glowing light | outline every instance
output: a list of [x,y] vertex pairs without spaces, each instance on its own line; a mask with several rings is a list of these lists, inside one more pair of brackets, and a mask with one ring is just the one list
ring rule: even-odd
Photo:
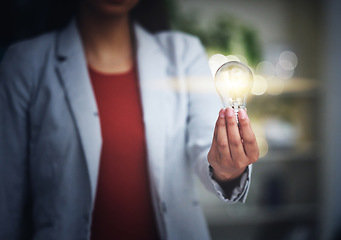
[[214,54],[209,60],[209,65],[211,72],[213,76],[214,77],[219,67],[221,67],[224,63],[228,62],[228,58],[221,54]]
[[261,95],[265,93],[267,89],[267,82],[265,78],[259,75],[255,75],[254,77],[254,81],[253,86],[251,90],[251,93],[255,95]]
[[250,92],[252,88],[253,82],[253,75],[249,67],[240,62],[235,61],[231,61],[224,64],[220,67],[215,75],[215,83],[216,89],[220,96],[225,107],[231,106],[234,110],[237,118],[238,111],[245,108],[246,100],[247,96]]

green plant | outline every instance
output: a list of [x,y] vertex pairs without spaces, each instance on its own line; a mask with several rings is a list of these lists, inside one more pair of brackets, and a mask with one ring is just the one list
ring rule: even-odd
[[200,11],[194,11],[190,14],[185,14],[180,11],[177,2],[173,0],[168,0],[166,1],[168,9],[171,25],[174,29],[186,32],[198,36],[201,40],[207,51],[210,54],[220,53],[226,55],[241,55],[246,58],[250,66],[254,66],[261,61],[261,48],[256,30],[249,25],[244,23],[238,19],[225,15],[216,17],[209,22],[206,27],[202,26],[199,21]]

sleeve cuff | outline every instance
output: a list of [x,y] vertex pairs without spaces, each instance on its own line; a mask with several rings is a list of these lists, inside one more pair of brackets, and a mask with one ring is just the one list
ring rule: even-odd
[[211,166],[209,166],[209,172],[213,186],[216,191],[218,197],[225,202],[240,202],[244,203],[249,189],[250,179],[251,177],[252,165],[249,165],[245,170],[243,174],[235,181],[233,181],[226,183],[227,185],[223,186],[213,179],[213,170]]

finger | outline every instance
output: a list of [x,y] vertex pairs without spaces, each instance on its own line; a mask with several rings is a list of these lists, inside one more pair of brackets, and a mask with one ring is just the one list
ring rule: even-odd
[[213,142],[217,140],[217,132],[218,124],[220,116],[224,114],[225,109],[223,107],[219,112],[219,114],[216,122],[215,125],[213,137]]
[[[251,158],[251,159],[252,161],[256,161],[258,158],[258,153],[259,151],[255,135],[253,131],[248,117],[245,111],[244,110],[240,110],[238,114],[238,117],[240,125],[240,129],[242,133],[243,143],[245,152],[247,156]],[[252,159],[252,158],[256,158],[254,159]]]
[[218,151],[221,159],[230,159],[230,151],[228,142],[226,126],[225,115],[225,109],[222,109],[219,113],[219,117],[216,124],[216,142]]
[[228,141],[232,159],[236,160],[243,159],[244,156],[245,158],[245,154],[242,143],[238,125],[236,119],[234,111],[230,106],[229,108],[227,108],[225,112],[227,129]]

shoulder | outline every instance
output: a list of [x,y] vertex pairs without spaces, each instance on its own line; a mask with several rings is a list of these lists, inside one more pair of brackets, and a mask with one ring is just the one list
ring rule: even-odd
[[179,70],[187,74],[190,69],[195,65],[196,65],[203,70],[206,75],[207,71],[207,57],[206,52],[198,37],[183,32],[177,31],[163,31],[161,32],[151,34],[153,41],[157,44],[159,49],[163,54],[169,61],[171,65],[179,71]]
[[194,54],[199,52],[201,53],[204,51],[201,43],[198,37],[191,35],[190,34],[178,31],[164,31],[154,34],[155,38],[162,48],[164,48],[171,51],[179,54],[188,56],[188,54]]
[[208,66],[208,61],[206,52],[199,38],[195,36],[185,33],[177,31],[165,31],[155,34],[156,39],[159,44],[164,50],[173,63],[177,66],[178,69],[182,69],[186,75],[211,75]]
[[56,30],[52,32],[46,33],[33,38],[28,39],[12,44],[6,51],[3,59],[1,63],[6,64],[13,63],[13,61],[18,61],[21,63],[30,64],[36,64],[40,60],[44,59],[48,53],[54,51],[54,46]]
[[28,101],[29,95],[30,93],[37,84],[41,72],[46,70],[46,64],[51,61],[54,50],[54,38],[55,32],[44,34],[37,37],[15,43],[8,48],[0,64],[0,86],[8,91],[8,94],[15,94]]
[[156,39],[162,44],[167,44],[171,43],[172,44],[176,44],[179,46],[189,47],[190,46],[193,44],[197,45],[201,45],[199,38],[190,34],[184,32],[172,30],[167,30],[169,31],[164,31],[158,32],[153,34]]

